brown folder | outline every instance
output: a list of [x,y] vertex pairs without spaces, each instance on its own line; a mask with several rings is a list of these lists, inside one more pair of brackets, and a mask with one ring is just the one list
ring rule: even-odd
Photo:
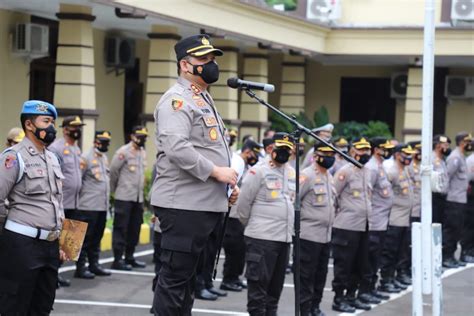
[[68,219],[64,219],[63,224],[63,228],[61,232],[59,241],[60,247],[66,254],[69,259],[73,261],[77,261],[79,257],[82,247],[86,233],[88,224],[80,221]]

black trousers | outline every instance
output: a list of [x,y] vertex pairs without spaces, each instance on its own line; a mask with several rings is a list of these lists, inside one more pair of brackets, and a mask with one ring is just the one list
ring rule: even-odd
[[0,237],[0,315],[49,315],[52,310],[55,297],[58,275],[58,269],[60,264],[59,255],[59,244],[57,240],[52,242],[35,239],[12,232],[4,230]]
[[463,227],[464,215],[465,210],[467,204],[446,201],[445,206],[443,222],[442,230],[443,254],[443,260],[448,259],[454,257],[454,254],[457,248],[457,244],[461,239]]
[[309,315],[311,310],[314,308],[319,308],[322,298],[328,270],[329,254],[330,243],[321,243],[300,239],[300,278],[301,282],[300,309],[302,315]]
[[155,315],[166,316],[171,315],[175,316],[186,315],[190,315],[194,300],[194,293],[196,270],[200,255],[201,255],[209,237],[212,232],[222,219],[223,213],[182,210],[154,207],[155,214],[159,219],[162,231],[161,248],[161,257],[160,255],[161,268],[159,272],[154,295],[153,308]]
[[446,200],[446,194],[436,193],[432,193],[432,222],[435,223],[443,223],[443,216]]
[[238,281],[240,276],[243,274],[245,265],[245,250],[244,227],[238,219],[234,218],[229,218],[227,224],[223,246],[225,253],[225,260],[223,266],[223,282],[233,282]]
[[160,232],[154,231],[153,236],[153,248],[154,246],[153,260],[155,264],[154,270],[155,274],[155,277],[153,278],[152,285],[152,291],[156,290],[155,289],[158,278],[158,275],[161,268],[161,263],[160,259],[161,251],[161,242],[162,236]]
[[247,310],[251,316],[265,316],[276,315],[280,296],[284,285],[285,273],[289,256],[289,252],[290,244],[288,243],[244,237],[246,245],[246,262],[247,266],[245,275],[247,279],[248,289],[247,296],[248,300],[247,305]]
[[407,232],[409,232],[409,227],[389,226],[385,236],[385,241],[383,247],[381,259],[381,283],[387,283],[392,282],[395,277],[395,273],[398,269],[399,274],[402,272],[399,269],[399,260],[406,252],[405,248],[409,246],[409,244],[406,240]]
[[358,288],[360,294],[368,292],[370,287],[369,282],[371,272],[368,257],[368,231],[352,231],[343,229],[333,228],[332,233],[332,244],[334,263],[334,278],[332,284],[336,299],[344,295],[344,290],[354,291]]
[[115,212],[113,226],[113,237],[112,244],[115,260],[120,260],[122,257],[125,250],[125,259],[133,259],[136,245],[138,244],[141,226],[143,222],[143,203],[115,200]]
[[378,272],[380,268],[380,259],[384,242],[386,231],[368,231],[368,259],[370,270],[370,276],[367,281],[370,285],[370,290],[374,290],[376,287],[378,279]]
[[411,224],[415,222],[421,222],[421,217],[410,217],[410,226],[405,232],[403,239],[402,253],[399,259],[397,266],[397,274],[404,274],[411,277],[412,256],[412,252],[411,231]]
[[471,184],[472,195],[468,197],[468,201],[467,205],[465,209],[464,218],[464,222],[461,241],[462,250],[463,254],[468,254],[466,255],[474,256],[474,184]]
[[223,228],[223,222],[221,219],[214,228],[209,237],[205,247],[199,259],[196,274],[196,290],[208,289],[213,287],[213,283],[212,279],[214,270],[215,260],[217,253],[219,245],[218,244],[219,240],[218,240]]
[[78,258],[77,265],[79,266],[83,266],[88,258],[88,260],[90,265],[95,265],[97,267],[100,253],[100,245],[103,235],[106,223],[106,218],[107,214],[106,211],[91,211],[75,210],[71,215],[70,219],[82,221],[88,223],[86,234],[79,259]]

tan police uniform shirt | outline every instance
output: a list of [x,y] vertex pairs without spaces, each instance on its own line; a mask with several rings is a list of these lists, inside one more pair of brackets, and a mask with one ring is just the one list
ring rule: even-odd
[[291,243],[294,226],[294,207],[293,205],[296,185],[295,180],[295,170],[287,164],[280,167],[276,167],[271,160],[265,163],[252,167],[248,172],[243,181],[239,197],[237,203],[237,213],[241,221],[245,226],[244,235],[252,238]]
[[383,161],[378,162],[374,155],[364,167],[370,169],[375,180],[371,201],[372,211],[369,215],[369,225],[371,231],[384,231],[387,229],[389,220],[390,213],[393,203],[393,192],[391,183],[388,179],[387,174],[383,165]]
[[[0,217],[5,217],[8,213],[8,219],[17,223],[35,228],[39,228],[47,230],[56,230],[61,229],[64,216],[64,212],[62,202],[62,181],[64,178],[57,156],[45,148],[44,153],[38,152],[35,146],[26,136],[21,142],[2,154],[0,158]],[[17,157],[19,153],[24,163],[24,172],[20,181],[16,183],[20,170],[20,164]],[[4,203],[7,198],[9,202],[8,209]]]
[[80,197],[79,210],[92,211],[107,211],[109,208],[110,182],[108,160],[106,154],[100,152],[93,147],[87,154],[82,156],[81,167],[83,175],[82,178],[82,187],[80,193]]
[[404,168],[400,168],[397,162],[393,162],[395,163],[387,170],[388,178],[392,185],[394,196],[393,206],[390,215],[389,224],[390,226],[405,227],[409,227],[410,223],[410,217],[414,203],[413,184],[408,170],[408,166]]
[[329,170],[332,175],[333,175],[340,169],[348,163],[344,158],[341,158],[337,153],[336,155],[336,159],[334,164]]
[[63,182],[63,201],[64,209],[77,209],[79,205],[79,198],[82,181],[82,173],[80,168],[81,154],[80,148],[76,145],[70,145],[63,138],[55,140],[47,149],[55,153],[61,159],[61,169],[65,178]]
[[413,187],[413,191],[414,203],[411,215],[413,217],[421,217],[421,171],[420,166],[421,168],[421,162],[416,162],[414,159],[408,168],[408,170],[412,181]]
[[301,214],[301,239],[321,243],[327,243],[331,241],[331,230],[335,214],[335,190],[332,176],[328,170],[325,174],[321,172],[313,165],[301,171],[300,180]]
[[446,161],[447,170],[448,174],[449,182],[446,201],[467,204],[467,192],[469,181],[468,177],[468,173],[466,161],[464,154],[460,152],[459,148],[455,148],[452,152],[448,157]]
[[110,167],[110,191],[115,193],[114,198],[117,200],[142,203],[144,199],[145,170],[146,166],[146,153],[143,148],[135,149],[132,142],[130,142],[118,149],[112,159]]
[[433,151],[432,156],[433,154],[433,161],[432,163],[434,172],[439,172],[442,183],[442,188],[440,193],[443,194],[447,194],[449,184],[449,180],[446,162],[443,158],[439,158],[436,153],[436,152]]
[[180,76],[177,83],[166,92],[157,105],[154,115],[156,127],[157,165],[157,177],[152,188],[151,204],[158,207],[198,211],[226,212],[228,208],[227,185],[216,180],[210,176],[214,166],[225,167],[230,167],[231,161],[231,152],[224,137],[225,126],[215,107],[212,99],[207,91],[202,91],[196,86]]

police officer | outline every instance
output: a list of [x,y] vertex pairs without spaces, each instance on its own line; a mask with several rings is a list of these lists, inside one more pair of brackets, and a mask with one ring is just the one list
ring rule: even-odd
[[[370,170],[364,167],[360,168],[347,164],[335,174],[335,185],[338,201],[338,205],[332,231],[332,244],[334,263],[334,278],[332,284],[335,295],[332,307],[335,311],[354,313],[356,309],[370,310],[371,306],[361,301],[369,296],[370,286],[367,281],[370,277],[370,272],[368,260],[368,218],[371,213],[371,197],[374,179]],[[371,145],[364,136],[353,140],[350,154],[364,166],[371,158]],[[358,287],[358,298],[354,295]]]
[[294,146],[294,138],[286,133],[277,133],[273,136],[274,142],[274,148],[270,160],[263,164],[254,167],[250,169],[242,184],[242,190],[237,205],[237,213],[245,228],[244,232],[246,245],[246,276],[248,285],[247,302],[247,310],[250,315],[277,315],[278,304],[284,282],[294,224],[294,209],[293,205],[295,189],[295,170],[287,164]]
[[[220,288],[224,290],[240,292],[242,289],[247,287],[239,277],[243,274],[245,263],[245,252],[244,227],[240,221],[236,210],[236,206],[232,206],[226,228],[223,245],[225,253],[225,259],[223,267],[223,280]],[[240,186],[247,173],[248,169],[256,164],[259,160],[259,156],[261,152],[261,146],[254,141],[247,141],[243,146],[240,154],[234,153],[232,160],[232,166],[237,165],[243,165],[243,174],[239,181],[238,185]]]
[[371,170],[372,174],[375,179],[371,201],[372,211],[369,215],[369,236],[368,247],[369,261],[371,272],[371,277],[368,281],[370,284],[371,294],[375,299],[369,299],[366,303],[372,302],[378,304],[382,301],[390,298],[376,289],[378,278],[378,273],[380,266],[380,258],[383,245],[388,224],[390,212],[393,202],[393,192],[391,183],[389,182],[387,174],[383,166],[383,162],[392,156],[394,145],[384,137],[375,137],[370,140],[373,153],[371,158],[365,167]]
[[318,141],[314,145],[314,164],[303,170],[300,177],[301,217],[301,295],[300,308],[302,316],[319,316],[324,314],[320,309],[320,305],[322,298],[328,270],[329,253],[330,251],[329,247],[331,238],[331,230],[335,213],[335,193],[332,175],[328,171],[335,162],[335,154],[333,149]]
[[[109,208],[110,181],[108,160],[106,155],[111,139],[110,131],[95,131],[94,145],[87,154],[83,155],[81,160],[82,180],[78,211],[78,216],[80,220],[88,223],[87,231],[80,256],[76,264],[76,271],[74,276],[78,278],[91,279],[95,276],[109,276],[110,272],[105,270],[99,265],[100,245],[106,223],[107,211]],[[84,266],[87,258],[89,262],[88,269]]]
[[433,223],[442,223],[444,209],[449,182],[447,168],[445,160],[451,151],[450,147],[451,141],[446,135],[435,135],[433,138],[433,174],[432,178],[437,179],[432,185],[432,219]]
[[[55,107],[47,102],[33,100],[24,102],[21,114],[21,124],[26,136],[20,143],[4,151],[0,156],[0,315],[49,315],[53,308],[60,260],[66,259],[64,252],[60,251],[58,239],[64,217],[62,202],[62,182],[64,178],[57,156],[45,148],[55,139],[56,131],[54,125],[57,114]],[[7,198],[10,202],[8,207],[4,204]]]
[[[64,118],[61,126],[63,129],[63,138],[55,141],[47,148],[56,154],[59,158],[61,162],[61,168],[65,178],[63,182],[63,198],[64,210],[66,218],[80,220],[77,211],[79,203],[79,196],[82,183],[82,172],[80,168],[81,152],[78,143],[82,135],[82,128],[84,125],[79,116],[69,116]],[[65,287],[70,286],[70,281],[64,278],[60,275],[58,279],[59,285]]]
[[25,136],[25,133],[21,128],[15,127],[8,132],[7,136],[6,147],[11,147],[21,142]]
[[[349,143],[346,138],[342,137],[344,136],[340,136],[336,138],[335,138],[333,143],[335,147],[339,149],[343,152],[347,154],[349,150]],[[336,154],[336,159],[334,165],[331,167],[330,171],[333,176],[340,168],[342,168],[345,164],[349,163],[341,156],[342,155]]]
[[466,132],[460,132],[455,136],[456,147],[447,158],[446,162],[448,173],[449,183],[443,219],[443,267],[450,268],[455,268],[466,264],[455,259],[454,254],[457,248],[457,244],[461,239],[463,224],[463,218],[467,205],[467,191],[469,183],[467,166],[466,162],[465,153],[472,150],[472,136]]
[[228,209],[228,204],[236,201],[239,188],[229,189],[237,183],[237,172],[230,168],[231,154],[225,138],[225,126],[215,107],[213,100],[207,90],[208,86],[218,80],[219,69],[214,56],[221,56],[224,52],[213,47],[207,35],[195,35],[181,40],[174,46],[177,57],[179,77],[177,83],[168,90],[159,101],[154,114],[157,133],[156,143],[158,148],[157,163],[157,177],[152,188],[151,204],[160,221],[162,232],[162,253],[160,259],[162,265],[155,290],[153,306],[155,313],[159,315],[190,315],[193,303],[196,267],[200,256],[211,233],[222,220],[224,214]]
[[[474,263],[474,202],[474,153],[471,153],[466,160],[470,182],[469,185],[468,196],[468,200],[465,215],[463,234],[461,241],[462,250],[461,257],[461,261],[469,263]],[[474,146],[474,139],[472,143],[471,141],[471,146]]]
[[[322,126],[316,128],[312,130],[316,135],[327,141],[331,140],[333,129],[334,129],[334,125],[330,123],[329,123]],[[313,164],[313,153],[314,149],[310,148],[307,153],[301,165],[301,168],[304,169]]]
[[[143,222],[143,204],[144,198],[143,194],[145,179],[144,173],[146,165],[146,153],[144,148],[148,134],[147,128],[141,126],[136,126],[132,128],[131,141],[119,148],[114,155],[110,167],[110,191],[115,194],[114,209],[113,238],[112,245],[114,256],[114,261],[111,266],[112,269],[121,270],[130,270],[133,268],[144,268],[146,264],[134,258],[135,247],[138,243],[141,225]],[[125,250],[125,262],[122,258]]]
[[410,222],[410,217],[414,203],[413,185],[408,168],[412,160],[412,156],[417,152],[409,145],[402,143],[394,147],[394,162],[391,167],[387,170],[388,178],[392,186],[394,194],[393,205],[390,213],[389,224],[385,237],[381,260],[381,284],[379,290],[390,293],[406,289],[406,286],[397,280],[401,278],[402,271],[397,265],[401,256],[409,245],[405,239],[409,230]]

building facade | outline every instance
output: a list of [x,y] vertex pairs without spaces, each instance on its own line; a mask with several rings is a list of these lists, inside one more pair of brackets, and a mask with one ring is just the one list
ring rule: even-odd
[[[19,125],[18,113],[23,100],[36,98],[52,102],[58,107],[60,116],[80,115],[86,123],[82,145],[85,150],[91,145],[95,128],[112,131],[111,152],[126,141],[132,126],[143,122],[154,133],[152,115],[159,98],[177,79],[174,45],[181,37],[204,32],[212,36],[215,45],[225,51],[225,55],[218,59],[221,75],[218,83],[210,88],[217,106],[229,126],[239,129],[241,135],[252,134],[259,138],[269,125],[267,109],[257,104],[240,92],[227,87],[226,79],[237,76],[247,80],[273,83],[277,87],[273,94],[257,93],[285,112],[296,113],[303,111],[310,117],[323,106],[327,107],[331,122],[380,120],[388,123],[397,139],[411,140],[421,137],[421,98],[424,4],[423,0],[351,0],[337,1],[299,0],[296,11],[286,12],[270,7],[262,0],[167,0],[157,1],[135,0],[63,0],[33,1],[0,0],[0,135],[5,135],[11,127]],[[456,0],[437,0],[435,5],[436,19],[434,114],[434,130],[452,137],[460,130],[474,131],[474,98],[450,98],[445,95],[446,80],[451,76],[474,77],[474,22],[454,20]],[[44,26],[40,30],[48,29],[47,36],[31,29],[31,37],[18,39],[19,23]],[[47,53],[29,52],[18,43],[29,39],[32,46],[47,46]],[[154,162],[155,147],[151,136],[147,146],[149,166]],[[335,6],[329,15],[311,19],[323,11],[324,2]],[[397,86],[402,88],[394,98]]]

